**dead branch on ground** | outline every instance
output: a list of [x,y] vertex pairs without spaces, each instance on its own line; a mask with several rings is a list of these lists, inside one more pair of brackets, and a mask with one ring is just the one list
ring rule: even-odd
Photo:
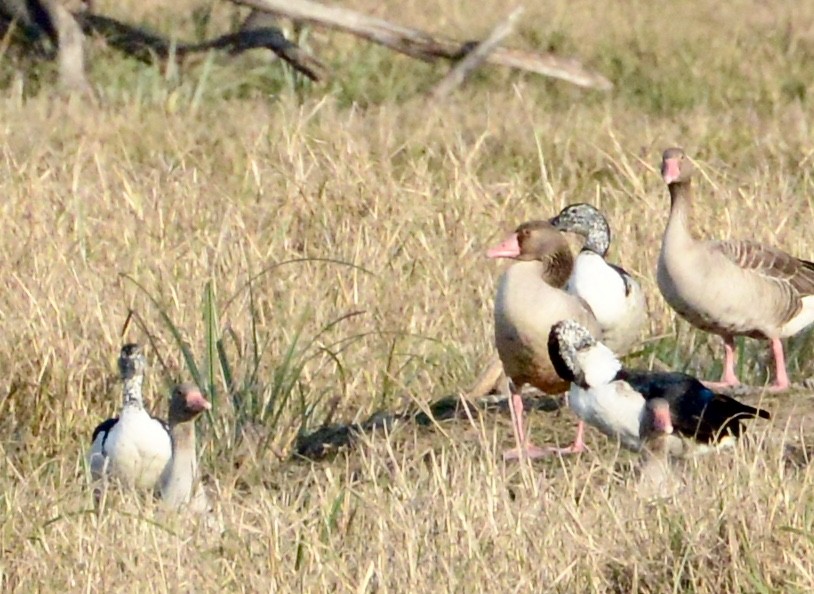
[[136,27],[106,16],[82,12],[75,15],[86,34],[101,36],[108,45],[125,54],[146,63],[173,58],[182,59],[190,55],[211,50],[226,50],[232,55],[253,49],[267,48],[311,80],[318,81],[324,78],[327,71],[324,65],[309,53],[303,50],[295,43],[288,40],[279,28],[266,23],[261,26],[250,26],[233,33],[229,33],[200,43],[175,42],[140,27]]
[[[471,48],[471,44],[462,43],[407,27],[341,7],[321,4],[310,0],[230,0],[234,3],[282,16],[349,33],[384,46],[409,56],[431,62],[439,58],[456,61],[464,57]],[[486,62],[497,65],[506,66],[560,79],[582,87],[606,90],[612,89],[612,83],[601,75],[586,68],[577,60],[561,57],[548,53],[538,53],[499,47],[487,55]]]
[[437,101],[446,97],[456,88],[461,85],[468,76],[478,68],[499,45],[513,30],[516,21],[523,12],[523,7],[518,7],[502,22],[498,25],[486,39],[476,45],[467,53],[465,57],[452,67],[448,73],[432,88],[429,94],[432,99]]

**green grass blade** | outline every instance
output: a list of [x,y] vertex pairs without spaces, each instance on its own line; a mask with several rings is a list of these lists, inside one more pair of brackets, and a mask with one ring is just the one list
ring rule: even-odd
[[207,281],[204,290],[203,318],[205,330],[205,355],[206,389],[211,401],[213,415],[217,408],[217,389],[215,381],[216,373],[215,365],[218,358],[218,353],[217,344],[219,340],[218,325],[214,292],[211,281]]
[[178,347],[181,351],[188,369],[196,384],[203,385],[202,380],[203,379],[196,363],[194,355],[178,329],[169,316],[154,297],[140,283],[130,276],[124,273],[120,273],[120,276],[129,281],[143,293],[154,306],[157,310],[162,320],[172,335]]

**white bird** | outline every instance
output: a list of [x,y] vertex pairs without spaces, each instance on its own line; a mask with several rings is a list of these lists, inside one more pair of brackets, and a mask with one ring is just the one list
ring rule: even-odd
[[171,457],[172,445],[168,428],[164,422],[151,416],[144,408],[142,389],[146,361],[138,344],[127,344],[122,349],[118,362],[120,374],[123,381],[123,403],[119,416],[105,420],[95,428],[88,457],[92,478],[96,480],[109,477],[128,487],[140,489],[153,489]]
[[[648,408],[648,401],[661,398],[669,404],[671,433],[701,444],[718,444],[727,434],[737,439],[743,430],[741,420],[758,417],[769,419],[769,412],[742,403],[728,396],[714,392],[692,376],[677,372],[658,372],[626,370],[608,347],[594,339],[586,328],[571,319],[555,324],[551,329],[548,345],[551,361],[560,376],[570,382],[569,405],[579,417],[611,438],[618,439],[622,447],[639,452],[654,425],[652,405]],[[666,424],[657,414],[656,423],[663,433],[668,433]]]
[[610,226],[602,213],[589,203],[570,204],[549,222],[562,232],[574,232],[584,237],[584,244],[574,263],[573,270],[566,286],[568,292],[582,298],[590,307],[602,331],[602,341],[618,355],[627,354],[637,343],[647,318],[646,303],[640,284],[624,269],[606,261],[606,255],[610,246],[611,234]]

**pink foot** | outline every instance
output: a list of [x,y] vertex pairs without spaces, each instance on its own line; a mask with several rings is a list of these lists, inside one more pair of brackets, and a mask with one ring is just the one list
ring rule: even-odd
[[771,385],[767,388],[769,392],[774,393],[779,393],[785,391],[791,387],[789,383],[776,383]]

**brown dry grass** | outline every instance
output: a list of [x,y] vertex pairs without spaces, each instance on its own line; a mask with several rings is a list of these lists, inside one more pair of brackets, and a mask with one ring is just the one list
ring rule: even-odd
[[[611,257],[639,275],[650,299],[652,340],[638,359],[715,375],[718,343],[674,320],[655,288],[655,263],[667,209],[667,195],[655,171],[663,147],[679,143],[697,157],[704,173],[696,214],[699,230],[719,236],[752,236],[810,258],[814,152],[811,139],[814,48],[814,4],[763,4],[752,1],[661,3],[629,0],[609,3],[556,1],[529,11],[515,43],[579,54],[619,83],[616,91],[603,97],[508,72],[486,71],[447,104],[429,109],[420,95],[442,71],[322,32],[312,38],[338,73],[327,89],[296,85],[259,57],[203,60],[174,75],[135,65],[96,47],[94,77],[107,104],[100,110],[47,98],[47,68],[21,76],[7,60],[1,66],[9,85],[0,98],[0,208],[3,291],[0,295],[0,448],[0,584],[3,591],[318,591],[805,592],[814,589],[814,511],[811,468],[785,460],[783,440],[806,441],[809,395],[769,401],[778,418],[751,443],[688,467],[683,495],[653,505],[635,495],[629,458],[591,432],[591,454],[528,468],[503,465],[496,454],[512,440],[507,420],[493,416],[427,430],[404,426],[332,461],[317,464],[280,462],[271,451],[288,451],[298,431],[318,426],[335,404],[335,417],[347,420],[462,390],[491,353],[491,301],[498,269],[482,257],[484,248],[521,220],[549,216],[573,201],[591,201],[606,211],[616,235]],[[160,312],[173,320],[202,364],[206,345],[203,294],[211,281],[228,356],[244,393],[267,399],[286,381],[290,392],[266,449],[240,467],[232,445],[237,416],[217,376],[217,412],[201,425],[202,466],[216,492],[221,533],[189,520],[165,517],[138,499],[113,500],[98,518],[84,484],[83,456],[93,427],[119,406],[113,361],[123,340],[152,341],[149,400],[163,412],[169,383],[191,376]],[[485,31],[507,8],[499,2],[471,3],[413,1],[400,4],[400,20],[466,37]],[[184,14],[196,2],[172,4],[124,2],[102,8],[194,36]],[[538,441],[567,440],[574,420],[567,412],[530,418]],[[274,262],[303,257],[335,259],[361,267],[313,261],[283,266],[257,278],[252,309],[246,280]],[[808,337],[791,340],[793,376],[812,374]],[[315,345],[295,356],[304,368],[280,380],[288,348],[318,334]],[[763,381],[762,344],[745,346],[746,378]],[[263,348],[251,382],[253,333]],[[143,320],[119,334],[130,307]],[[232,9],[217,7],[212,23],[225,25]],[[353,4],[383,15],[391,11],[373,1]],[[333,319],[364,311],[319,334]],[[157,305],[121,273],[143,285]]]

